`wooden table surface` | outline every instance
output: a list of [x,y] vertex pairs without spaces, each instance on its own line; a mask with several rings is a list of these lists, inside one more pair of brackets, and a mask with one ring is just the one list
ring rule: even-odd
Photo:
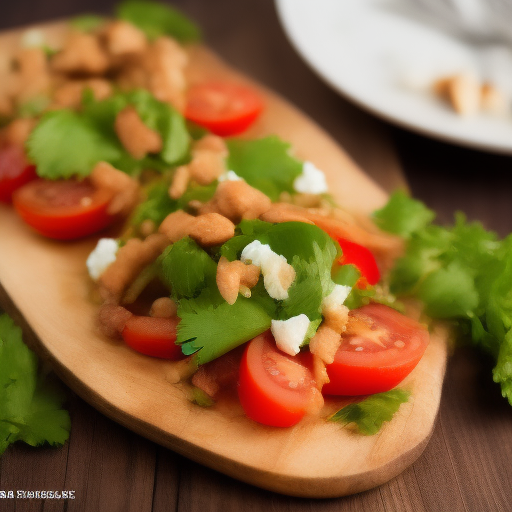
[[[422,456],[401,475],[381,487],[350,497],[322,500],[292,498],[265,491],[237,481],[192,462],[129,431],[103,416],[70,391],[68,406],[73,420],[70,441],[61,449],[28,447],[22,444],[11,446],[0,460],[0,491],[73,490],[75,499],[66,501],[31,499],[0,499],[0,511],[92,511],[96,512],[197,511],[347,511],[509,511],[512,507],[512,409],[501,396],[499,388],[491,379],[492,363],[473,349],[457,349],[449,361],[439,416],[431,439]],[[183,0],[175,3],[196,19],[203,28],[206,42],[230,63],[280,93],[314,119],[344,146],[361,167],[389,190],[399,182],[398,170],[402,168],[413,194],[437,212],[439,222],[450,223],[456,210],[463,210],[467,216],[504,235],[512,231],[512,158],[464,149],[414,135],[375,119],[342,99],[319,80],[294,53],[281,28],[272,2],[268,0]],[[69,16],[86,11],[107,12],[114,3],[107,0],[18,0],[1,6],[0,29]],[[370,131],[378,135],[379,155],[386,151],[386,159],[376,158],[375,147],[361,148],[357,138]]]

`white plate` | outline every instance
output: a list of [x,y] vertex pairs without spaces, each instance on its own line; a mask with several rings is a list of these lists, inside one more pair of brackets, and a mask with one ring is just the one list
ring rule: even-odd
[[289,37],[300,54],[319,75],[336,90],[362,107],[387,120],[428,135],[477,148],[512,154],[512,115],[480,114],[470,117],[460,117],[429,91],[427,85],[437,78],[462,71],[471,72],[483,81],[488,80],[498,86],[508,97],[512,97],[512,49],[500,43],[479,43],[460,38],[417,16],[410,1],[402,0],[276,0],[278,12]]

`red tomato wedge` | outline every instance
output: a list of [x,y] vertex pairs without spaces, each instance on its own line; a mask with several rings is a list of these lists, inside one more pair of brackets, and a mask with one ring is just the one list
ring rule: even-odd
[[177,337],[176,332],[176,328],[179,322],[179,318],[160,318],[134,315],[127,320],[122,332],[122,337],[126,344],[136,351],[146,355],[160,358],[176,360],[182,358],[182,354],[181,347],[175,343]]
[[66,180],[59,180],[53,181],[40,179],[31,182],[18,189],[13,195],[13,205],[22,219],[39,233],[50,238],[62,240],[74,240],[98,232],[114,222],[114,217],[108,214],[107,209],[112,196],[110,192],[97,189],[88,181]]
[[313,378],[311,353],[305,353],[292,357],[278,350],[270,331],[268,331],[250,341],[241,360],[239,380],[239,398],[246,415],[257,422],[270,426],[283,427],[293,426],[301,420],[319,394]]
[[22,146],[16,145],[9,145],[0,148],[0,201],[8,203],[11,202],[12,193],[19,188],[29,182],[37,178],[34,165],[29,164],[27,160]]
[[358,282],[358,286],[364,288],[367,284],[374,285],[378,283],[380,279],[380,273],[375,259],[370,250],[363,246],[344,238],[335,237],[336,241],[339,243],[343,253],[342,257],[338,260],[338,264],[342,265],[347,264],[352,264],[360,271],[361,277]]
[[323,387],[322,393],[330,395],[364,395],[388,391],[400,383],[414,368],[421,358],[429,342],[429,334],[424,326],[389,307],[379,304],[371,304],[349,312],[350,321],[348,334],[343,336],[342,343],[337,352],[333,363],[326,366],[330,382]]
[[208,82],[191,87],[188,92],[185,113],[187,119],[209,130],[213,133],[222,136],[236,135],[247,129],[256,119],[263,109],[263,102],[260,96],[251,88],[237,84],[225,82]]

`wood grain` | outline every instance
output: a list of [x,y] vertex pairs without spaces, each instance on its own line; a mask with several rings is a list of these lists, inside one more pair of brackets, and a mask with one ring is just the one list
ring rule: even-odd
[[[294,428],[285,430],[267,429],[247,420],[238,406],[203,410],[188,403],[179,389],[169,384],[173,363],[148,359],[100,336],[95,327],[95,306],[90,300],[84,261],[94,244],[93,240],[64,245],[41,239],[28,231],[6,206],[0,210],[0,238],[3,244],[0,259],[0,280],[13,303],[37,335],[40,350],[49,358],[69,385],[101,411],[139,433],[202,463],[241,479],[266,488],[300,496],[335,496],[357,492],[380,484],[396,475],[419,456],[431,433],[439,402],[446,355],[445,343],[441,337],[434,336],[424,358],[405,384],[412,388],[414,398],[380,434],[371,438],[360,438],[334,425],[307,419]],[[383,191],[366,177],[334,142],[312,122],[271,92],[261,89],[267,100],[267,112],[254,128],[251,135],[277,133],[297,147],[300,158],[310,159],[326,172],[331,187],[340,203],[350,209],[369,213],[387,199]],[[197,74],[242,79],[204,48],[197,48],[192,52]],[[57,42],[63,27],[57,26],[48,29]],[[3,39],[4,43],[15,44],[17,35],[12,34]]]

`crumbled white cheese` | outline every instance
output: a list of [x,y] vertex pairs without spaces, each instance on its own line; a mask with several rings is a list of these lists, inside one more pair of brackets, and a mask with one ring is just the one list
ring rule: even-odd
[[228,170],[219,177],[218,180],[219,182],[230,181],[245,181],[233,171],[232,170]]
[[249,261],[253,264],[260,267],[264,280],[264,286],[268,294],[273,298],[277,300],[283,300],[288,298],[288,289],[295,277],[295,271],[292,266],[288,264],[285,257],[274,252],[268,244],[262,244],[260,241],[256,240],[246,246],[243,250],[241,255],[241,259],[244,263]]
[[296,192],[314,194],[320,194],[329,191],[324,173],[312,163],[306,160],[303,165],[302,174],[297,177],[294,181],[293,186]]
[[118,243],[115,239],[107,238],[101,238],[98,242],[94,250],[90,254],[86,262],[89,274],[93,280],[97,280],[110,264],[114,262],[116,258],[116,254],[119,248]]
[[21,46],[25,48],[32,48],[43,47],[46,43],[44,34],[41,30],[35,29],[30,29],[25,31],[22,35],[21,42]]
[[346,285],[341,285],[335,284],[334,288],[331,293],[322,300],[322,309],[328,309],[340,305],[342,305],[348,296],[352,288]]
[[271,320],[271,331],[275,339],[277,347],[282,351],[293,356],[299,353],[300,347],[304,340],[310,324],[309,318],[304,314],[299,315],[285,320]]

